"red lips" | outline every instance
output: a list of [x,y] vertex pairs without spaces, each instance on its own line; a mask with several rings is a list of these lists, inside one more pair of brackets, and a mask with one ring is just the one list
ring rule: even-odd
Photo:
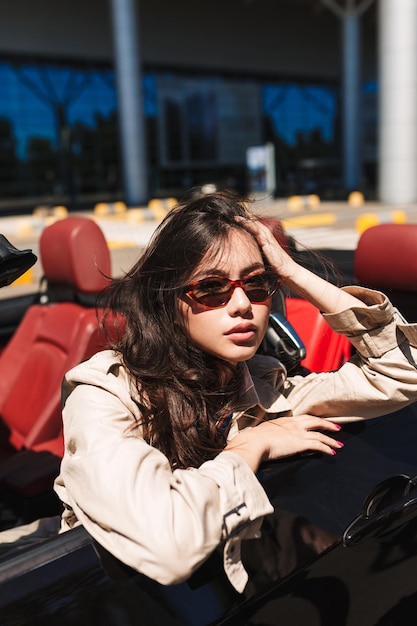
[[239,324],[234,327],[225,333],[226,335],[243,333],[254,332],[258,329],[252,324]]

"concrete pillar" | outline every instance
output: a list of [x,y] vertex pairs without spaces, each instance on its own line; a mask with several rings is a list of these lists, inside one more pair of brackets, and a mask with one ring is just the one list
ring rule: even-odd
[[113,34],[114,58],[118,99],[118,106],[124,193],[127,206],[136,206],[145,204],[148,199],[148,189],[147,162],[145,142],[145,130],[143,108],[141,61],[139,47],[139,29],[138,8],[139,0],[111,0],[111,13]]
[[417,201],[417,0],[379,0],[379,148],[379,163],[378,182],[379,200],[389,203],[408,203]]
[[348,192],[360,187],[362,166],[361,159],[361,130],[360,107],[360,59],[361,53],[360,30],[360,19],[358,11],[346,9],[342,18],[343,46],[342,104],[343,170],[343,177],[344,187]]
[[360,101],[361,87],[360,64],[361,53],[360,20],[364,12],[370,7],[374,0],[344,0],[341,4],[336,0],[321,0],[322,4],[334,13],[342,22],[342,64],[343,68],[342,81],[342,121],[343,183],[346,190],[350,191],[359,187],[361,182],[362,165],[361,158],[361,120],[360,115],[361,105]]

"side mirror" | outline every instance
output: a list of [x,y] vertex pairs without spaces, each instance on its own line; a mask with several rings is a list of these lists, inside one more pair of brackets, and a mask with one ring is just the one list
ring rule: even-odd
[[0,287],[6,286],[10,284],[18,278],[37,262],[37,256],[30,250],[19,250],[10,243],[5,236],[0,234]]
[[295,330],[285,317],[275,312],[270,312],[268,326],[260,351],[261,353],[273,356],[280,360],[286,368],[289,374],[300,373],[305,373],[305,371],[296,372],[302,368],[300,362],[306,357],[306,349],[304,344]]

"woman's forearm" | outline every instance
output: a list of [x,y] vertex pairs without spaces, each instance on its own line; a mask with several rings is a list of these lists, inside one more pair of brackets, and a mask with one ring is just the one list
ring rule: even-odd
[[338,313],[344,310],[354,307],[364,307],[367,305],[354,296],[330,283],[303,267],[294,262],[285,264],[286,276],[282,275],[283,281],[283,285],[295,293],[302,298],[306,299],[324,313]]

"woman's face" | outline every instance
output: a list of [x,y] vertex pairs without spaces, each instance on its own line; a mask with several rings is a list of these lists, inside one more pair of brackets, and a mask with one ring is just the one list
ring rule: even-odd
[[[208,353],[233,364],[248,360],[256,353],[266,331],[271,304],[271,299],[261,303],[251,303],[242,287],[235,287],[229,301],[222,307],[210,309],[199,303],[186,293],[180,300],[180,310],[184,318],[191,339],[195,346]],[[190,282],[213,276],[223,276],[233,280],[243,279],[254,273],[262,272],[265,268],[258,245],[250,235],[240,230],[231,230],[228,240],[213,262],[213,253],[208,253],[194,272]]]

